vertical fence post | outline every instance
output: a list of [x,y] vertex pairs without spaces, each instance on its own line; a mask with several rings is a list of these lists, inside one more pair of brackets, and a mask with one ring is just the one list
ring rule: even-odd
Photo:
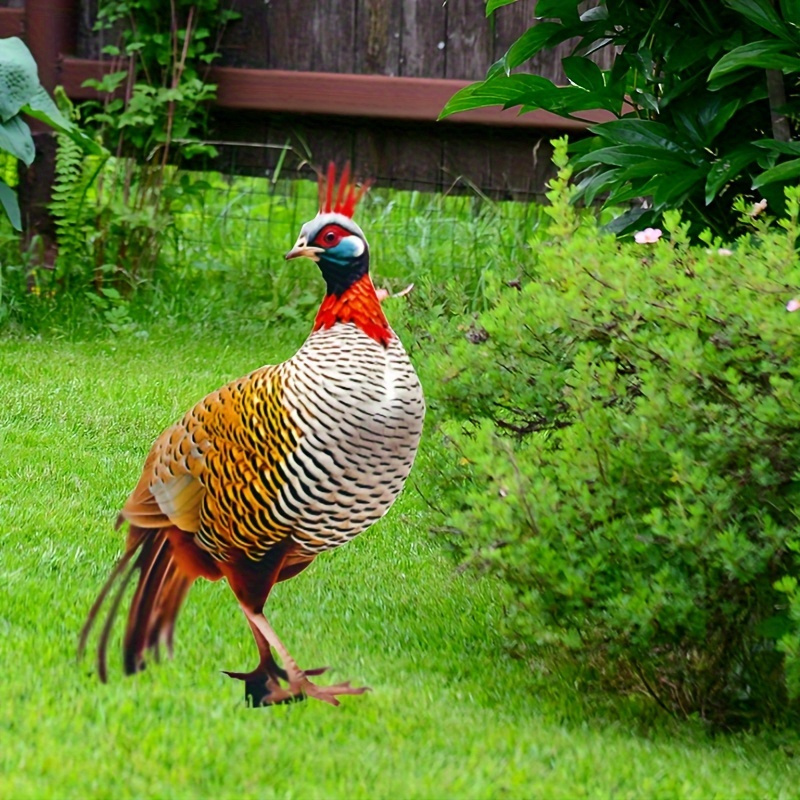
[[[74,55],[77,46],[78,0],[25,0],[25,41],[37,63],[41,84],[51,93],[59,82],[60,60],[63,55]],[[52,267],[56,257],[55,227],[48,210],[55,173],[56,139],[50,128],[34,120],[31,125],[36,149],[36,158],[31,166],[22,170],[19,193],[23,223],[28,241],[37,235],[41,237],[42,251],[35,261],[41,266]]]

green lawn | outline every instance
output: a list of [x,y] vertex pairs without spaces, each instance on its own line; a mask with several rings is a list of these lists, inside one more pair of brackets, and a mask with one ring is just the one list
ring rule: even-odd
[[[458,572],[428,531],[425,508],[412,485],[385,521],[347,547],[322,557],[309,571],[275,590],[266,613],[303,666],[333,665],[329,679],[369,683],[373,693],[344,699],[340,709],[313,702],[252,711],[244,706],[242,685],[221,675],[220,669],[246,670],[255,664],[251,635],[226,585],[199,583],[192,591],[177,626],[175,656],[133,678],[122,678],[117,657],[108,686],[98,683],[89,658],[77,664],[74,652],[83,618],[122,544],[112,524],[154,436],[202,394],[257,365],[289,356],[300,341],[275,342],[274,334],[230,336],[163,329],[154,324],[148,335],[75,342],[52,337],[0,339],[0,705],[0,798],[25,798],[520,798],[551,799],[796,798],[800,795],[800,769],[785,734],[711,738],[695,725],[637,724],[633,703],[605,704],[600,712],[552,678],[535,677],[525,663],[508,658],[493,627],[502,612],[492,583]],[[427,455],[423,450],[415,478],[424,482]]]

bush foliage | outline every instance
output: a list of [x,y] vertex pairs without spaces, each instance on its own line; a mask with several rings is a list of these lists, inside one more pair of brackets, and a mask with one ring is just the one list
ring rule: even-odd
[[[583,118],[588,109],[604,109],[615,118],[589,127],[592,135],[574,145],[574,166],[581,175],[579,197],[589,203],[601,195],[610,207],[647,197],[648,205],[638,205],[618,219],[613,230],[624,232],[659,223],[664,210],[681,207],[698,234],[705,226],[726,237],[736,231],[738,219],[731,211],[735,195],[765,196],[773,209],[783,211],[783,188],[800,175],[800,143],[797,138],[800,25],[800,4],[791,0],[678,0],[674,3],[651,0],[601,0],[588,9],[580,0],[537,0],[535,21],[488,72],[485,80],[460,90],[445,107],[443,115],[486,105],[520,106],[522,112],[542,108],[568,118]],[[538,53],[556,48],[568,40],[575,43],[572,53],[561,62],[570,85],[558,86],[543,76],[517,71]],[[612,68],[602,71],[591,59],[593,52],[612,47],[615,53]],[[497,8],[515,0],[487,0],[487,15]]]
[[[568,170],[563,169],[551,192],[551,240],[536,247],[522,274],[499,275],[486,287],[490,308],[470,322],[425,323],[428,350],[424,380],[446,449],[436,494],[456,546],[474,564],[501,577],[507,592],[508,630],[517,648],[553,665],[565,659],[605,686],[649,693],[670,711],[727,724],[780,715],[799,692],[800,619],[796,580],[797,510],[800,499],[800,321],[785,309],[800,281],[796,250],[799,191],[787,192],[789,217],[773,232],[767,219],[747,217],[754,230],[729,250],[706,234],[704,247],[690,246],[678,211],[665,215],[670,238],[646,245],[617,242],[588,217],[579,223],[569,205]],[[566,163],[565,143],[558,144],[562,169]]]

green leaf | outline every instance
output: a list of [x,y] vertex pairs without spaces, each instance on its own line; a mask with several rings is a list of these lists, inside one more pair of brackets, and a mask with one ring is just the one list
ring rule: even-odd
[[698,169],[683,168],[676,173],[666,174],[663,180],[653,187],[652,195],[654,208],[657,210],[678,205],[690,194],[692,189],[706,177],[706,170],[702,168]]
[[565,30],[562,25],[552,22],[540,22],[526,29],[524,34],[511,45],[502,60],[507,72],[522,64],[546,47],[559,43],[561,39],[558,35]]
[[786,22],[792,25],[800,27],[800,0],[780,0],[780,6],[782,15]]
[[531,102],[533,96],[538,90],[555,88],[551,81],[537,76],[523,74],[506,76],[502,75],[489,80],[472,84],[458,91],[448,102],[440,114],[439,120],[451,114],[482,107],[500,105],[505,108],[516,105],[521,105]]
[[758,155],[758,150],[751,145],[745,145],[722,156],[713,163],[706,178],[705,199],[706,205],[710,204],[724,186],[741,173],[742,169],[754,161]]
[[28,126],[18,115],[4,123],[0,124],[0,149],[5,150],[24,162],[28,166],[32,163],[35,156],[35,146]]
[[0,178],[0,202],[13,228],[18,231],[22,231],[21,216],[20,209],[16,193]]
[[591,126],[589,130],[607,140],[620,144],[635,144],[646,145],[671,151],[683,153],[685,149],[672,139],[670,130],[666,125],[648,120],[627,119],[615,120]]
[[486,5],[486,9],[485,14],[487,18],[497,9],[503,6],[508,5],[518,0],[487,0]]
[[49,125],[60,132],[67,132],[74,127],[73,123],[64,117],[45,89],[40,85],[35,93],[26,104],[24,108],[25,113]]
[[725,5],[741,14],[764,29],[776,35],[788,39],[792,39],[788,30],[776,12],[770,0],[723,0]]
[[0,118],[4,123],[18,114],[21,108],[27,103],[40,87],[36,63],[26,45],[17,36],[5,39],[0,39]]
[[708,78],[709,83],[739,70],[754,67],[768,69],[776,69],[790,71],[800,71],[800,58],[789,54],[785,51],[792,45],[772,40],[762,40],[743,45],[734,49],[721,58],[710,71]]
[[757,147],[763,148],[785,154],[800,156],[800,142],[796,141],[785,142],[772,139],[760,139],[752,143]]
[[579,11],[580,0],[538,0],[535,9],[536,18],[552,18],[559,19],[569,24],[576,24],[580,22]]
[[800,157],[777,165],[767,170],[756,177],[752,185],[753,190],[759,188],[767,184],[796,178],[800,176]]
[[639,145],[618,145],[594,150],[572,161],[572,167],[581,168],[587,165],[599,163],[622,167],[636,166],[651,161],[662,161],[672,163],[672,169],[679,169],[686,166],[685,160],[677,153],[658,148]]
[[59,132],[68,136],[87,152],[97,155],[107,152],[102,147],[63,115],[43,87],[39,86],[38,90],[33,96],[28,104],[23,107],[24,112],[38,120],[47,124]]
[[589,59],[577,56],[562,58],[561,63],[568,80],[577,87],[591,92],[602,91],[606,89],[603,73],[597,65]]

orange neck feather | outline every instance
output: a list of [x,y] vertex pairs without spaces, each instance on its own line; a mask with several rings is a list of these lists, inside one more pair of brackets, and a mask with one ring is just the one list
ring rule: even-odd
[[327,294],[322,302],[313,327],[314,331],[324,328],[330,328],[337,322],[347,323],[352,322],[367,335],[386,346],[394,335],[383,312],[373,284],[367,273],[362,278],[358,279],[340,295]]

